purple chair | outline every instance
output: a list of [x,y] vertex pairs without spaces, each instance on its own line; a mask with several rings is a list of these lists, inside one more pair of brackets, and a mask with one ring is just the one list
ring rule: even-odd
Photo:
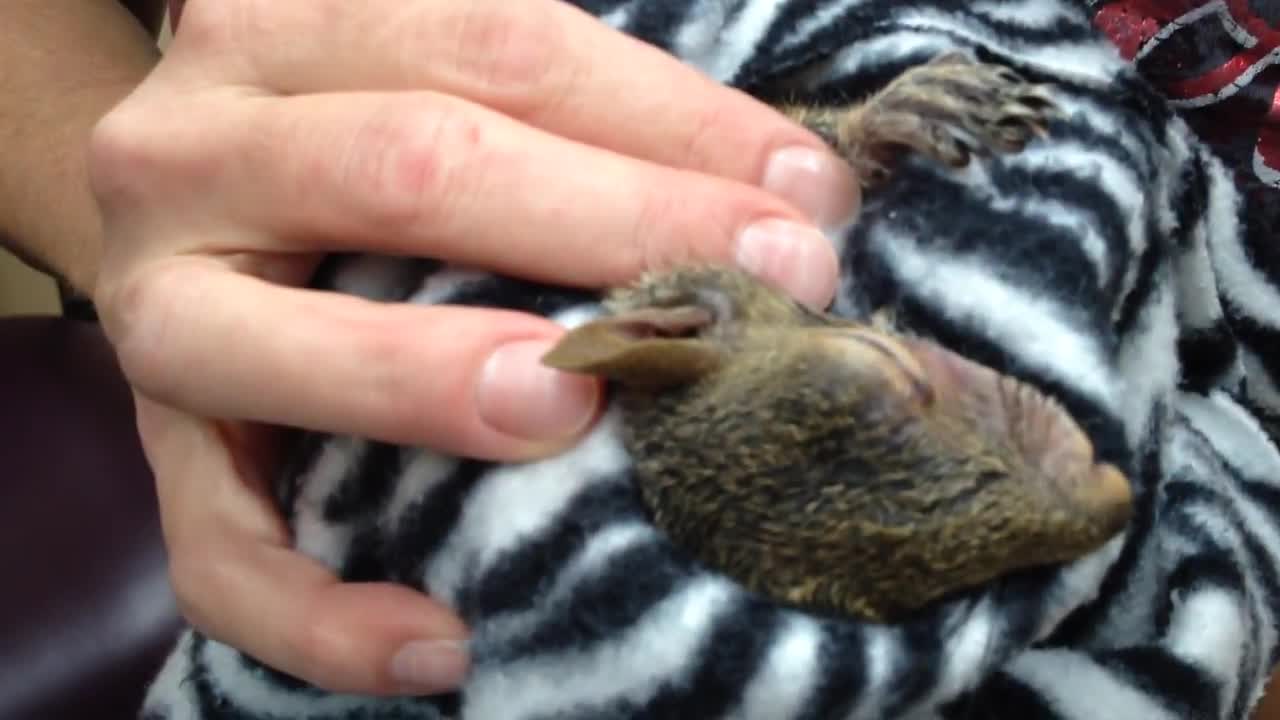
[[153,482],[137,438],[132,399],[109,346],[96,323],[60,317],[0,318],[0,589],[0,720],[122,720],[135,718],[146,686],[176,638],[181,622],[168,577]]

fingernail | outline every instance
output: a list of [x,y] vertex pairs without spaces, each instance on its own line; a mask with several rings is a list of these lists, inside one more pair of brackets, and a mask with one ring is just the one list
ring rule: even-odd
[[462,644],[450,641],[411,641],[402,647],[392,658],[390,669],[391,676],[403,692],[410,694],[433,694],[455,690],[463,683],[469,666],[469,661]]
[[816,225],[825,229],[832,229],[844,226],[852,219],[860,203],[860,188],[849,164],[833,154],[806,147],[796,146],[775,151],[767,163],[763,181],[764,189],[784,199],[809,216]]
[[832,243],[817,229],[801,224],[779,219],[768,219],[751,224],[739,236],[736,251],[736,262],[745,270],[780,287],[798,300],[815,308],[823,308],[828,304],[835,291],[838,269],[838,261]]
[[558,441],[577,436],[594,418],[599,401],[599,385],[595,380],[554,370],[542,364],[541,359],[551,348],[552,344],[546,340],[516,342],[498,348],[484,364],[477,393],[478,410],[482,419],[493,428],[507,435],[536,442]]

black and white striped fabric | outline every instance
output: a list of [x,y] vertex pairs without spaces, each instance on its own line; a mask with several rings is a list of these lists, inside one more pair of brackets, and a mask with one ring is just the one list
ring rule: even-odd
[[[1279,407],[1276,349],[1238,343],[1237,327],[1263,339],[1280,333],[1280,267],[1264,268],[1241,240],[1241,205],[1230,175],[1167,105],[1090,25],[1086,3],[1056,0],[582,0],[606,22],[658,45],[719,79],[766,97],[858,98],[944,50],[958,48],[1053,85],[1066,116],[1024,152],[949,171],[912,159],[868,202],[856,226],[830,230],[842,254],[843,280],[834,311],[851,316],[892,304],[903,324],[977,360],[1027,379],[1061,399],[1086,429],[1102,457],[1124,469],[1134,481],[1138,514],[1125,535],[1073,565],[1012,576],[895,626],[817,618],[769,603],[693,563],[649,525],[629,481],[630,466],[612,413],[575,449],[536,464],[495,465],[347,437],[306,436],[280,493],[302,549],[352,579],[392,579],[422,588],[457,608],[473,629],[473,672],[460,694],[436,699],[379,699],[325,694],[271,671],[194,631],[184,636],[153,687],[143,713],[149,720],[401,718],[483,720],[680,718],[807,719],[1209,720],[1246,718],[1276,659],[1280,580],[1280,453],[1265,429]],[[322,271],[321,285],[390,302],[481,304],[538,312],[571,327],[598,312],[594,296],[422,261],[336,256]]]

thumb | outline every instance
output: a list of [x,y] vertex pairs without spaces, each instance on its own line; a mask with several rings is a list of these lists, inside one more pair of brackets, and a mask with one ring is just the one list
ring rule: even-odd
[[430,694],[455,689],[467,671],[466,628],[453,613],[418,590],[387,583],[343,583],[324,565],[290,547],[290,535],[263,484],[258,466],[246,455],[249,436],[135,396],[143,444],[155,475],[174,588],[186,618],[204,633],[281,672],[332,692],[367,694]]
[[235,548],[203,566],[212,571],[194,578],[193,602],[185,605],[193,623],[209,635],[278,670],[332,692],[385,695],[401,694],[426,695],[453,690],[461,683],[468,668],[465,627],[449,610],[418,591],[387,583],[342,583],[317,563],[293,551],[261,546]]

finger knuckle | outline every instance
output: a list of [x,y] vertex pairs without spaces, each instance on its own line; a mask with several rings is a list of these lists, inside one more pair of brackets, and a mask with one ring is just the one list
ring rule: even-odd
[[404,333],[405,319],[400,313],[388,312],[364,320],[359,328],[352,328],[352,342],[357,354],[359,366],[368,369],[369,392],[365,395],[374,405],[375,411],[384,418],[390,428],[412,428],[422,423],[422,408],[434,406],[430,398],[424,398],[422,384],[426,379],[416,368],[420,367],[421,355],[415,351],[413,339]]
[[92,128],[87,148],[87,167],[91,189],[101,202],[110,205],[142,194],[143,182],[147,175],[147,170],[158,162],[158,144],[145,131],[147,124],[145,118],[134,110],[132,103],[128,100],[105,114]]
[[[99,119],[90,132],[85,157],[90,188],[109,221],[117,213],[145,209],[150,214],[171,203],[160,203],[160,196],[175,202],[186,190],[207,185],[226,165],[225,138],[217,131],[198,133],[189,128],[169,121],[175,114],[169,102],[157,98],[157,94],[141,88]],[[183,111],[194,114],[213,110],[201,101],[192,101]]]
[[689,259],[688,245],[680,241],[680,237],[689,237],[685,215],[681,210],[681,197],[668,185],[649,190],[641,196],[628,233],[627,251],[636,265],[645,270],[659,270],[684,263]]
[[[725,105],[720,103],[714,103],[696,110],[684,129],[683,141],[677,145],[680,152],[677,161],[693,169],[716,168],[723,165],[725,139],[729,134],[727,130],[733,122],[733,115]],[[734,154],[741,155],[741,147],[733,150]]]
[[375,228],[400,229],[428,224],[447,225],[453,201],[461,192],[461,162],[475,164],[482,141],[482,130],[478,121],[450,103],[441,100],[411,109],[390,105],[371,113],[355,134],[355,139],[340,160],[339,177],[340,191],[363,202],[364,220]]
[[761,193],[741,192],[739,188],[726,183],[702,181],[691,173],[679,171],[678,178],[657,184],[661,189],[654,190],[644,197],[635,213],[628,247],[631,256],[646,270],[659,270],[686,264],[712,262],[733,262],[734,239],[743,219],[780,210],[764,200]]
[[100,287],[98,298],[104,329],[112,341],[122,371],[134,386],[161,402],[171,401],[175,394],[175,366],[180,365],[173,340],[175,308],[186,305],[192,293],[198,291],[184,274],[179,274],[170,263],[159,262],[131,274],[113,285]]
[[314,685],[333,691],[351,691],[355,689],[350,683],[349,672],[345,672],[338,666],[344,654],[342,636],[334,626],[333,620],[321,610],[322,606],[316,603],[303,603],[298,621],[284,637],[284,669]]
[[507,99],[515,112],[531,111],[547,99],[547,90],[555,85],[563,66],[565,44],[560,24],[541,16],[545,8],[533,7],[533,3],[484,2],[458,3],[457,11],[449,20],[449,32],[455,45],[456,68],[462,75],[478,85],[480,90]]

